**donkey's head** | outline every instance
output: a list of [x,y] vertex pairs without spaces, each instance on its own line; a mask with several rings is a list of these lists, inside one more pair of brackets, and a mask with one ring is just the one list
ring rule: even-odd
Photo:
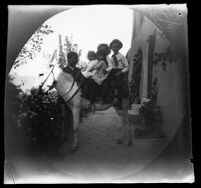
[[54,87],[55,87],[55,85],[57,81],[58,75],[61,70],[56,66],[54,65],[55,66],[50,66],[50,70],[49,68],[46,72],[42,72],[38,73],[38,75],[35,81],[35,83],[32,89],[35,90],[39,90],[39,92],[45,93]]

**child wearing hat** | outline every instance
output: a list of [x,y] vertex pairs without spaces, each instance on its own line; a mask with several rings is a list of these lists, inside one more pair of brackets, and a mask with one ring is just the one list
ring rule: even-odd
[[119,51],[123,46],[122,42],[120,40],[116,39],[114,39],[110,44],[110,48],[112,49],[113,53],[112,57],[112,61],[113,69],[119,69],[119,70],[116,74],[117,76],[121,74],[123,74],[127,72],[128,72],[129,68],[128,62],[125,56],[121,53]]
[[[113,84],[117,92],[117,96],[120,100],[118,101],[121,101],[122,98],[127,98],[128,96],[128,87],[127,78],[128,74],[129,66],[128,62],[125,56],[121,53],[119,51],[123,46],[122,42],[120,40],[116,39],[115,39],[110,43],[110,47],[113,52],[112,59],[112,64],[113,68],[111,72],[111,76],[113,79]],[[120,107],[121,109],[121,106]]]

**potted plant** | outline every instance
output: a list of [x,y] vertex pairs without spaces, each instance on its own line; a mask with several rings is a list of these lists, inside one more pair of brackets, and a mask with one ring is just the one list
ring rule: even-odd
[[155,101],[151,100],[148,102],[144,102],[140,109],[139,110],[139,114],[142,116],[143,120],[144,128],[146,129],[150,129],[159,130],[162,120],[162,109]]

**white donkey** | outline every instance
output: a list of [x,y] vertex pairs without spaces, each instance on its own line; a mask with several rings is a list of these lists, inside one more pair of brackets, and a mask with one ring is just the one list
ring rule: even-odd
[[[54,87],[57,91],[58,93],[63,99],[70,110],[71,110],[73,118],[73,138],[70,151],[72,152],[76,151],[78,146],[79,140],[78,141],[79,135],[80,113],[81,109],[89,109],[90,107],[90,101],[82,97],[81,96],[81,91],[77,83],[77,82],[74,81],[73,77],[69,74],[65,72],[56,64],[51,66],[50,66],[49,70],[45,73],[39,73],[38,76],[36,84],[32,87],[35,89],[42,89],[43,92],[47,92],[49,90]],[[122,144],[127,142],[128,146],[132,146],[133,142],[133,138],[134,131],[132,127],[129,122],[128,113],[128,109],[129,105],[128,100],[126,98],[122,100],[122,110],[118,110],[115,106],[114,107],[121,120],[122,124],[121,128],[120,137],[117,142],[117,143]],[[103,104],[95,103],[95,110],[98,111],[102,111],[107,109],[114,105],[113,104]]]

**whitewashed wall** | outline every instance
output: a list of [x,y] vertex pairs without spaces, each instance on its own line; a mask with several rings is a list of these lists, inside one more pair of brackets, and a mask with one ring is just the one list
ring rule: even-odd
[[[184,86],[183,77],[182,78],[183,65],[182,61],[178,59],[177,61],[171,63],[167,61],[167,71],[163,70],[161,63],[158,64],[153,66],[153,78],[156,77],[158,78],[158,101],[159,105],[161,105],[163,109],[163,115],[164,119],[162,127],[162,129],[170,139],[173,135],[180,125],[183,117],[184,115],[184,89],[183,91]],[[165,49],[169,46],[169,42],[165,39],[163,38],[159,32],[157,32],[156,35],[155,48],[155,52],[158,53],[165,52]]]
[[[177,129],[180,125],[184,114],[184,103],[183,99],[184,95],[183,84],[184,86],[182,75],[182,66],[183,66],[181,61],[171,63],[167,63],[167,71],[163,70],[162,66],[159,62],[159,65],[153,65],[153,80],[156,76],[158,79],[158,104],[162,106],[163,112],[163,116],[164,118],[162,126],[162,130],[167,136],[170,140],[173,137]],[[148,46],[149,48],[148,40],[149,36],[154,34],[156,31],[155,47],[154,52],[158,53],[165,52],[165,50],[169,45],[169,41],[163,37],[161,32],[146,16],[142,25],[134,39],[132,47],[128,53],[128,58],[130,58],[130,62],[129,81],[131,78],[133,67],[133,60],[132,62],[134,56],[137,52],[140,47],[142,49],[143,61],[142,75],[141,84],[141,97],[147,97],[147,93],[148,61]],[[134,20],[134,27],[138,25],[138,21]]]

